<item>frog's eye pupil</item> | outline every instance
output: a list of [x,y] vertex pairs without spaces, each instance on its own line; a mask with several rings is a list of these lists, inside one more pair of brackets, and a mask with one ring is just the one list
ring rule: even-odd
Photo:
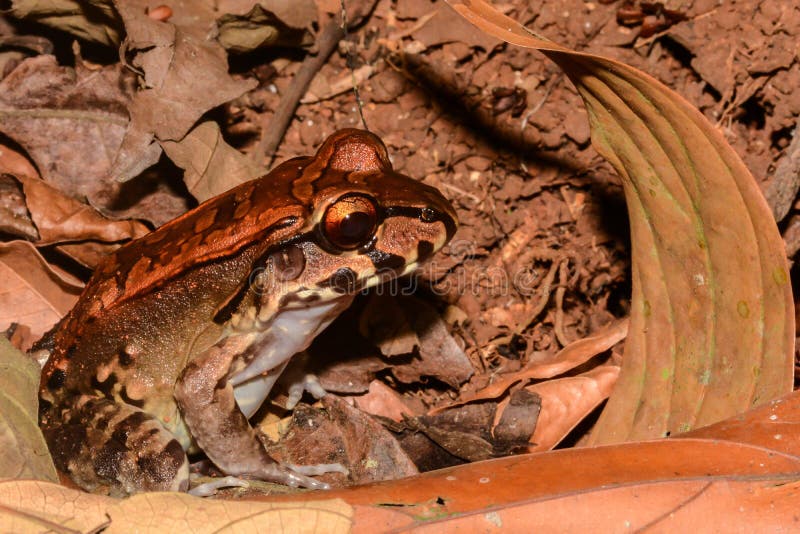
[[354,249],[365,244],[371,240],[377,227],[377,211],[374,201],[366,196],[354,195],[341,198],[329,207],[325,213],[322,228],[326,239],[336,247],[346,250]]
[[343,238],[347,240],[356,241],[362,239],[365,234],[371,231],[373,221],[368,213],[362,212],[353,212],[346,216],[341,222],[339,230]]

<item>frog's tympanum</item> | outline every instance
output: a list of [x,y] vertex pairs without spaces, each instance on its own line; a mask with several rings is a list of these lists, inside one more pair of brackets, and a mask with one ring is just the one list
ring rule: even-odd
[[53,351],[42,372],[40,423],[57,466],[83,488],[118,495],[151,490],[185,490],[188,485],[187,452],[202,450],[223,473],[306,487],[325,487],[321,482],[275,462],[268,454],[247,419],[258,409],[291,356],[301,351],[352,301],[355,292],[411,271],[446,243],[457,227],[453,208],[437,190],[393,171],[384,144],[365,130],[343,130],[328,138],[315,156],[289,160],[262,178],[244,184],[210,200],[146,236],[119,249],[98,267],[78,302],[43,344]]

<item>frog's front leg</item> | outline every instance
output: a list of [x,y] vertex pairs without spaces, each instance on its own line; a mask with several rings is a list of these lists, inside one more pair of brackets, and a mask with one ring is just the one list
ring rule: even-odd
[[189,362],[177,382],[174,395],[185,422],[197,444],[214,464],[228,475],[247,476],[295,487],[326,489],[328,485],[296,472],[275,462],[269,455],[245,416],[236,403],[233,386],[229,379],[234,361],[250,347],[257,346],[258,333],[247,333],[228,337],[200,354]]

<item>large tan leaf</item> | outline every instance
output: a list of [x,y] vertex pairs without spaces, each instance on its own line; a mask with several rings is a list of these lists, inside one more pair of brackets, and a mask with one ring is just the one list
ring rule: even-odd
[[792,296],[783,244],[766,203],[748,170],[722,137],[695,108],[653,78],[625,64],[597,56],[572,51],[536,36],[481,0],[449,0],[450,6],[483,31],[516,45],[538,49],[558,64],[574,83],[587,107],[594,147],[613,164],[623,180],[631,224],[633,256],[633,286],[631,323],[621,377],[591,437],[596,444],[669,435],[710,424],[792,391],[794,325]]
[[515,456],[473,463],[403,479],[346,489],[253,497],[264,502],[207,500],[176,493],[149,493],[122,500],[88,494],[49,483],[17,480],[0,482],[0,530],[14,532],[63,527],[86,531],[106,526],[105,532],[161,532],[168,530],[200,532],[285,530],[329,533],[346,527],[351,533],[432,528],[437,532],[508,531],[613,531],[654,527],[680,531],[705,527],[706,531],[739,531],[744,524],[751,531],[772,531],[795,522],[800,466],[800,396],[797,392],[687,437]]
[[33,478],[49,481],[58,481],[56,471],[50,456],[43,436],[38,426],[38,388],[40,368],[36,361],[18,351],[4,337],[0,337],[0,451],[0,478]]
[[321,500],[325,494],[317,493],[317,501],[268,503],[255,501],[225,501],[200,498],[178,493],[146,493],[122,500],[90,494],[43,482],[0,480],[0,529],[4,532],[95,532],[118,533],[141,532],[145,533],[178,532],[209,533],[220,532],[254,533],[259,532],[308,532],[343,533],[352,531],[353,508],[341,499]]

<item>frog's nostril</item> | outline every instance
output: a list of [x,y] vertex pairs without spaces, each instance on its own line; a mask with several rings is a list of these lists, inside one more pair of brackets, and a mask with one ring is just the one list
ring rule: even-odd
[[424,222],[428,223],[433,222],[437,219],[437,215],[435,209],[428,207],[426,207],[421,210],[420,215],[420,219]]

